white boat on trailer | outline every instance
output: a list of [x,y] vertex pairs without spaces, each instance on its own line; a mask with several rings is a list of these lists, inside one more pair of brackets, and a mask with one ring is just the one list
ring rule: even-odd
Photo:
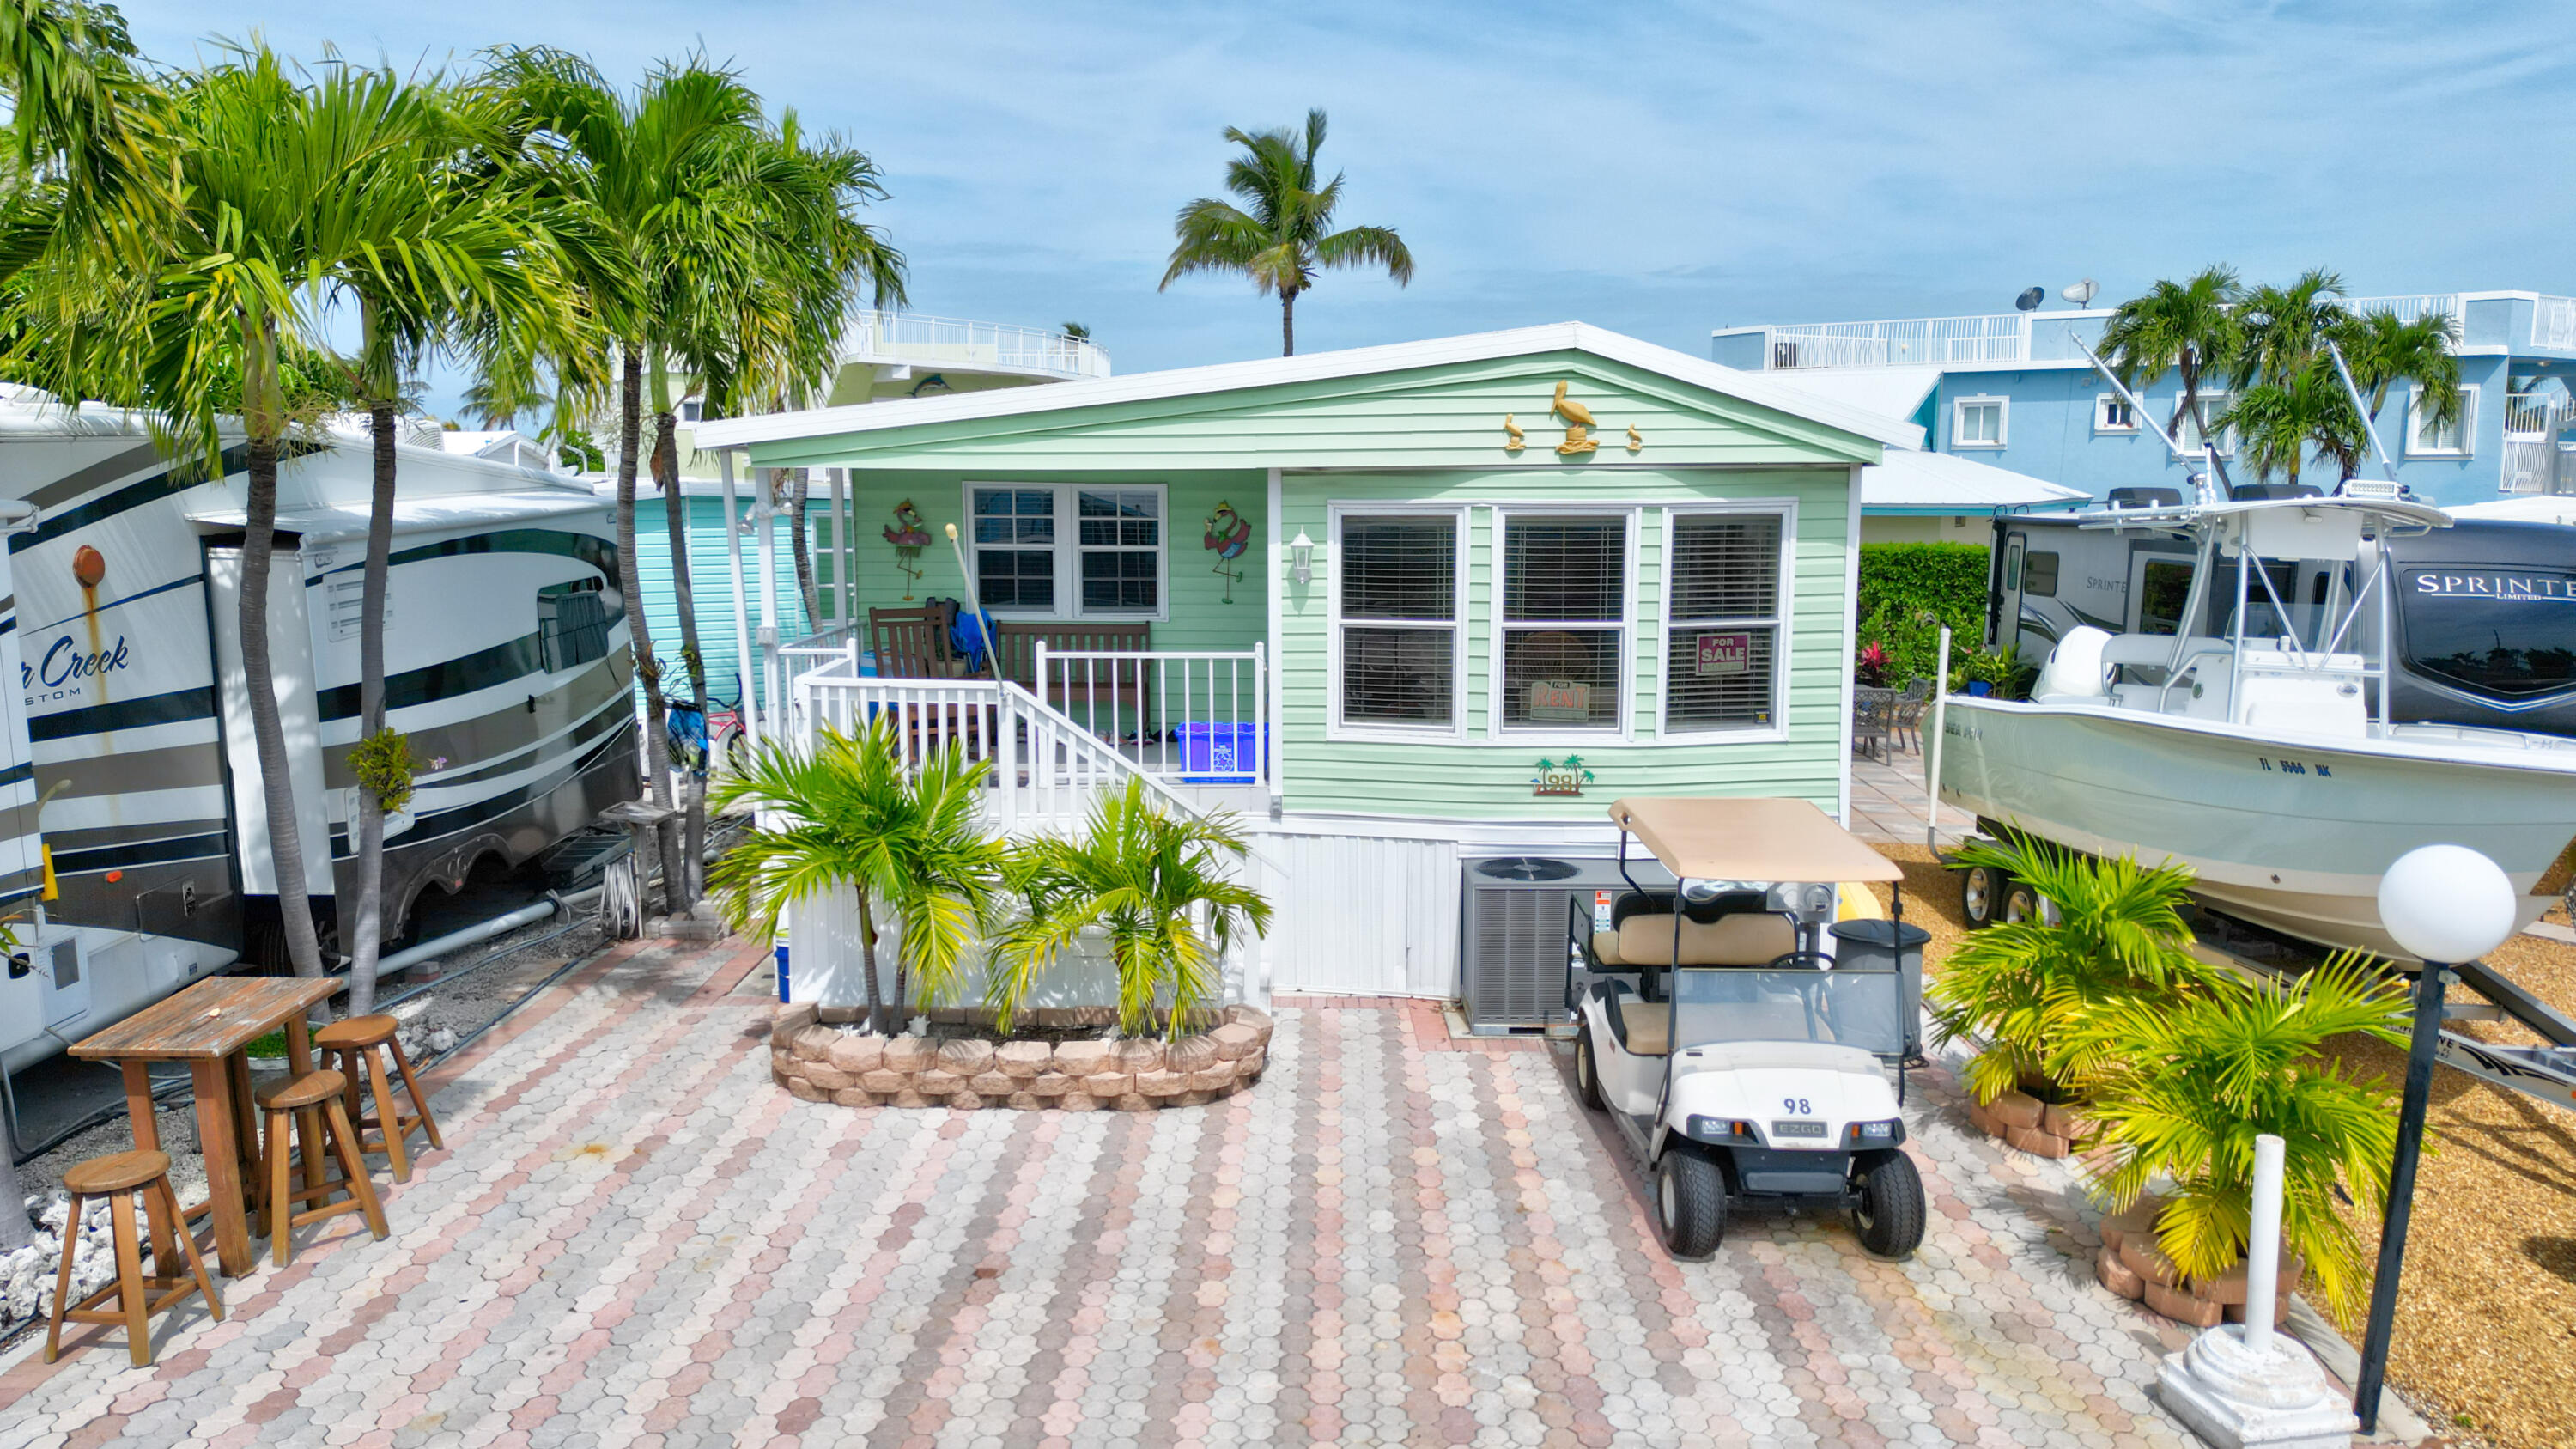
[[[2091,854],[2180,862],[2195,871],[2195,893],[2225,913],[2311,942],[2404,957],[2376,919],[2378,879],[2405,851],[2436,841],[2465,845],[2493,859],[2515,883],[2525,926],[2558,900],[2576,875],[2576,739],[2539,733],[2395,719],[2384,649],[2397,577],[2383,540],[2450,526],[2446,513],[2391,497],[2245,498],[2082,514],[2080,527],[2185,542],[2195,563],[2173,633],[2118,633],[2078,626],[2058,641],[2028,702],[1948,696],[1938,734],[1939,794],[1993,831],[2014,830]],[[1973,916],[1997,912],[2008,883],[1970,878],[1965,884]],[[2282,567],[2318,586],[2282,597]],[[2566,608],[2570,600],[2533,597],[2531,608]]]
[[[0,519],[9,529],[0,582],[0,665],[23,685],[0,699],[0,915],[12,915],[21,946],[0,979],[0,1068],[15,1070],[203,975],[274,952],[276,890],[236,630],[244,486],[238,447],[214,479],[171,464],[135,417],[107,409],[0,400]],[[393,935],[430,885],[453,891],[487,857],[518,865],[637,793],[631,652],[608,507],[583,485],[508,463],[403,444],[386,624],[389,723],[406,733],[420,772],[414,803],[387,823],[385,932]],[[359,600],[372,465],[364,437],[332,434],[294,445],[281,469],[270,639],[313,900],[329,941],[334,894],[353,873],[354,782],[345,760],[358,735]]]

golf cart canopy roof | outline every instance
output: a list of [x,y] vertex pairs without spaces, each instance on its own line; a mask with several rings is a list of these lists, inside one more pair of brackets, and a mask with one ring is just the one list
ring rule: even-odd
[[1808,801],[1770,798],[1649,797],[1617,800],[1608,811],[1615,824],[1638,839],[1676,878],[1772,882],[1898,881],[1903,877],[1896,864],[1849,833]]

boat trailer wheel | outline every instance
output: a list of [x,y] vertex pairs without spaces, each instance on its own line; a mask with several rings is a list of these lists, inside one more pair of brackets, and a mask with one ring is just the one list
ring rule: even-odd
[[1994,922],[2008,881],[2003,873],[1988,865],[1974,865],[1961,873],[1961,897],[1962,917],[1971,929],[1981,928]]

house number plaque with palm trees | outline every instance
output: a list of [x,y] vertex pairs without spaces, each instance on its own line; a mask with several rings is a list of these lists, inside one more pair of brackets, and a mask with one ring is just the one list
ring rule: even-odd
[[[1601,444],[1592,431],[1601,425],[1585,404],[1569,396],[1570,382],[1559,380],[1548,412],[1566,423],[1564,439],[1554,450],[1560,457],[1579,457],[1594,453]],[[1504,416],[1505,451],[1518,454],[1526,445],[1526,432],[1516,423],[1516,414],[1508,413]],[[1632,424],[1625,428],[1626,450],[1633,455],[1642,449],[1644,440],[1638,428]]]

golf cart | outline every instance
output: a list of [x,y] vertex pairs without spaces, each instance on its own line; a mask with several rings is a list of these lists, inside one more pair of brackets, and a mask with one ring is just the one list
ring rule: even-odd
[[[1896,866],[1803,801],[1781,799],[1623,798],[1609,812],[1620,829],[1619,867],[1631,890],[1570,903],[1566,1005],[1574,1017],[1577,1091],[1586,1107],[1604,1109],[1655,1175],[1658,1228],[1676,1257],[1705,1258],[1718,1248],[1731,1211],[1760,1206],[1846,1210],[1869,1252],[1903,1259],[1921,1243],[1926,1211],[1920,1177],[1901,1145],[1905,1061],[1919,1054],[1921,929],[1881,915],[1863,881],[1900,881]],[[1673,876],[1671,887],[1641,885],[1629,865],[1631,836]]]

